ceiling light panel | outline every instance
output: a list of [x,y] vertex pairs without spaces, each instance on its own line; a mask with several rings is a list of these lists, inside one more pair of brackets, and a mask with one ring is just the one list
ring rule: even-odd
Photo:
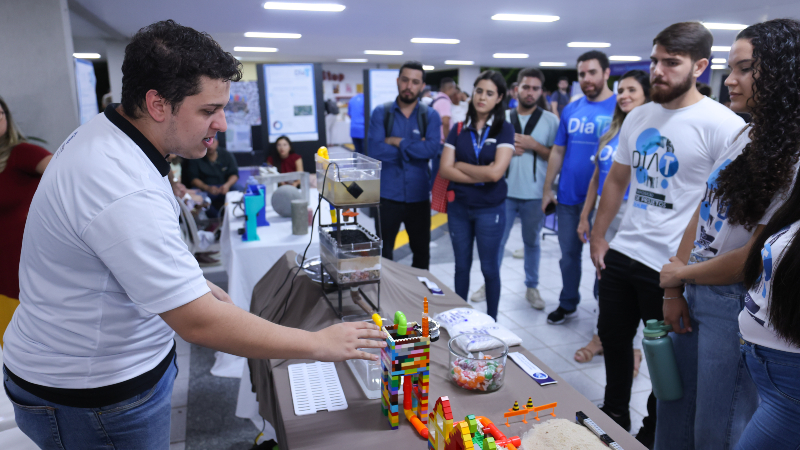
[[434,66],[430,65],[423,65],[423,70],[430,71],[434,70],[435,68]]
[[269,1],[264,4],[264,9],[273,10],[311,11],[334,12],[342,12],[346,7],[343,5],[327,3],[304,3],[282,2],[277,2]]
[[403,55],[403,51],[383,50],[365,50],[364,53],[370,55],[379,55],[398,56]]
[[740,24],[718,23],[704,22],[703,21],[703,25],[707,28],[711,30],[742,30],[748,27],[746,26],[748,25]]
[[102,56],[98,53],[73,53],[73,57],[75,58],[82,59],[98,59]]
[[474,65],[474,61],[458,60],[446,60],[444,63],[447,65]]
[[293,33],[282,33],[260,32],[246,32],[244,37],[253,38],[265,38],[288,39],[297,39],[301,38],[301,34]]
[[568,47],[579,48],[607,48],[611,46],[611,43],[597,42],[571,42],[567,44]]
[[561,18],[558,16],[546,15],[538,15],[516,14],[496,14],[491,17],[492,20],[505,21],[539,22],[554,22],[559,20]]
[[347,58],[343,59],[337,59],[337,62],[344,63],[364,63],[368,62],[368,59],[362,58],[352,58],[348,59]]
[[732,49],[731,48],[730,46],[712,46],[711,51],[714,52],[720,51],[721,52],[728,52]]
[[714,58],[711,60],[712,64],[726,64],[727,62],[728,61],[724,58]]
[[457,44],[461,41],[457,39],[449,39],[427,38],[412,38],[411,41],[412,43],[431,44]]
[[541,62],[538,64],[542,67],[565,67],[567,64],[564,62]]
[[711,69],[714,70],[722,70],[727,69],[727,66],[723,65],[719,64],[721,65],[711,65]]
[[263,47],[234,47],[234,51],[241,52],[277,52],[278,50],[277,48]]
[[529,54],[517,53],[496,53],[492,56],[497,59],[524,59],[529,58]]
[[641,61],[642,59],[641,57],[637,56],[630,56],[614,55],[609,57],[610,62],[611,61],[625,61],[632,62]]

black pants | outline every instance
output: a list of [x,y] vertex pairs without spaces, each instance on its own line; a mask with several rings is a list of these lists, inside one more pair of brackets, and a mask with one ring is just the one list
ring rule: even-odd
[[364,154],[363,146],[363,143],[364,139],[362,138],[357,138],[351,137],[354,147],[356,153]]
[[[602,271],[599,283],[599,308],[598,333],[603,346],[606,374],[605,407],[615,414],[628,416],[633,378],[633,342],[640,320],[645,321],[652,319],[663,320],[662,302],[664,291],[659,286],[659,272],[614,250],[609,250],[604,259],[606,268]],[[652,420],[655,416],[655,410],[650,412],[650,403],[656,404],[653,397],[647,408]]]
[[393,253],[396,237],[399,231],[401,223],[405,224],[405,229],[408,234],[410,248],[413,254],[412,267],[428,270],[429,264],[429,255],[431,215],[430,201],[417,202],[411,203],[399,202],[381,198],[380,223],[383,242],[382,256],[388,259],[393,259]]

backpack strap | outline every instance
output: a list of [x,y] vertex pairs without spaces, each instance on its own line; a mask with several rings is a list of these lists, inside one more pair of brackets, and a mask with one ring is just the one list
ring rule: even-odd
[[393,118],[392,109],[394,102],[387,102],[383,104],[384,110],[384,121],[385,137],[390,137],[393,126],[394,116]]
[[417,120],[419,129],[421,134],[420,138],[422,139],[425,138],[427,130],[429,107],[419,102],[419,108],[417,116]]

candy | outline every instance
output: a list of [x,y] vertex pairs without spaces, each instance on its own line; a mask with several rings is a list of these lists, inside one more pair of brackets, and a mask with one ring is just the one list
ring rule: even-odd
[[504,364],[496,360],[492,360],[490,356],[479,355],[484,359],[456,358],[452,361],[450,373],[452,380],[459,386],[466,389],[485,391],[493,391],[498,389],[502,386],[504,377]]

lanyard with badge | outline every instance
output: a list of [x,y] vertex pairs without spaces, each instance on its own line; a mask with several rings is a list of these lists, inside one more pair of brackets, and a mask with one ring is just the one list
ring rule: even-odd
[[[489,126],[485,125],[480,142],[478,139],[474,131],[470,130],[471,139],[475,153],[476,157],[476,161],[477,165],[480,165],[479,160],[479,155],[486,140],[488,136],[488,127]],[[482,186],[485,184],[481,182],[482,183],[475,183],[476,186]]]

